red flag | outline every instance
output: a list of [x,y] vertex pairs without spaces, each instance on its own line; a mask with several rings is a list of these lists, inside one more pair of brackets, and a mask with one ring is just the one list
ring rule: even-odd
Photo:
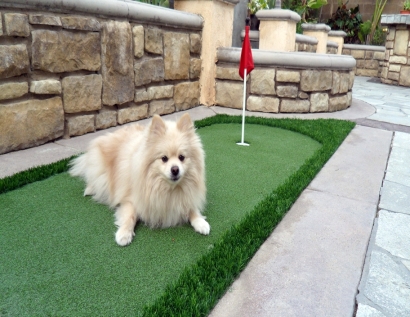
[[244,69],[247,69],[246,73],[249,74],[254,68],[254,64],[253,60],[252,53],[249,36],[249,31],[250,27],[246,25],[245,30],[245,35],[242,48],[239,69],[239,74],[243,80],[244,78]]

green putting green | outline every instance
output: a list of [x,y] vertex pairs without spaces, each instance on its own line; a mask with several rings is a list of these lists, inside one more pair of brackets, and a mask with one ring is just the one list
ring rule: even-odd
[[[37,182],[31,182],[49,176],[39,170],[48,168],[33,169],[29,174],[36,174],[24,187],[13,189],[25,183],[18,178],[27,178],[27,172],[0,181],[0,233],[0,316],[153,316],[206,315],[291,205],[303,189],[337,148],[354,125],[349,122],[333,120],[273,120],[248,118],[245,141],[251,143],[249,147],[237,146],[241,130],[239,117],[217,116],[196,122],[205,149],[208,196],[205,214],[211,226],[211,234],[207,236],[198,235],[189,225],[174,228],[152,230],[138,223],[134,241],[128,247],[118,247],[114,240],[113,211],[83,195],[84,183],[64,172]],[[58,170],[55,163],[49,169],[61,171],[66,169],[66,160]]]

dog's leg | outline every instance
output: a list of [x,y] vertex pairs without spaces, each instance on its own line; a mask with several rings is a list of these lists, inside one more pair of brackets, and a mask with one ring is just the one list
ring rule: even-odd
[[204,235],[208,235],[210,231],[210,226],[208,222],[205,219],[198,211],[191,211],[189,215],[189,220],[195,231]]
[[116,219],[115,223],[118,227],[115,238],[118,245],[125,246],[129,244],[132,240],[135,234],[134,232],[134,228],[137,221],[137,216],[133,206],[130,202],[126,202],[120,204],[115,213],[115,217]]

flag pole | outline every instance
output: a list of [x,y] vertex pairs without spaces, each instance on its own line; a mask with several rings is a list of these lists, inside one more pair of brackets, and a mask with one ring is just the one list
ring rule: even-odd
[[244,142],[245,120],[245,116],[246,100],[246,84],[247,68],[244,68],[244,83],[243,96],[243,100],[242,119],[242,127],[241,142],[238,142],[237,145],[248,146],[250,145]]

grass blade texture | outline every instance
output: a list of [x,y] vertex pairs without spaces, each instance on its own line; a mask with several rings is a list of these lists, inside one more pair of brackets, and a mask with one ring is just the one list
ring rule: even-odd
[[249,147],[238,146],[234,143],[240,140],[241,118],[221,115],[195,122],[205,147],[208,195],[205,213],[211,226],[211,235],[205,236],[199,235],[188,225],[162,230],[150,230],[142,224],[137,224],[135,240],[127,247],[118,247],[114,240],[113,211],[81,195],[85,186],[82,181],[67,174],[67,160],[36,168],[0,180],[0,316],[10,316],[203,316],[207,315],[303,190],[331,156],[354,126],[351,122],[335,120],[312,120],[247,118],[245,141],[250,143]]

